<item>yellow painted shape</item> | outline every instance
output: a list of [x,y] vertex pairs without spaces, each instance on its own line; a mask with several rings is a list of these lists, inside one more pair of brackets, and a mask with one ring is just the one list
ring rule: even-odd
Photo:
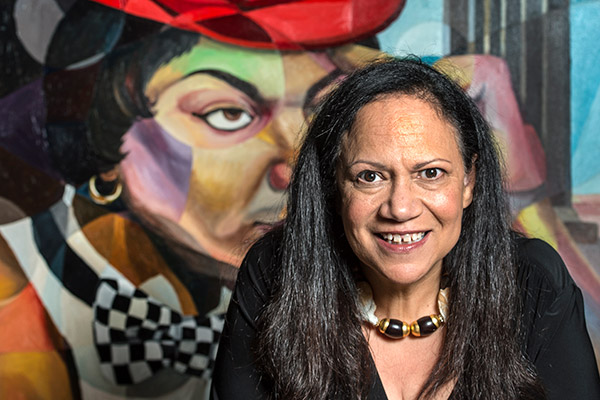
[[470,55],[465,55],[461,56],[444,57],[434,63],[434,68],[443,73],[462,87],[466,89],[470,86],[473,77],[474,69],[474,57]]
[[539,203],[535,203],[523,209],[517,216],[517,220],[525,230],[525,234],[529,237],[542,239],[551,245],[554,249],[558,249],[558,243],[556,235],[552,227],[551,219],[548,219],[550,210],[547,209],[550,205],[545,202],[541,202]]
[[28,281],[10,247],[0,234],[0,305],[1,307],[4,301],[15,296],[26,286]]
[[68,400],[73,398],[71,391],[68,372],[61,357],[54,351],[46,352],[8,353],[0,354],[0,399],[23,399],[32,400],[36,399],[51,400]]

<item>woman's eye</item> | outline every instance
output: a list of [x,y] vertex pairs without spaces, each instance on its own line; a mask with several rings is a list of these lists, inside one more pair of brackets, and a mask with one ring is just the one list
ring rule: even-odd
[[249,125],[252,122],[254,118],[251,114],[244,110],[239,108],[219,108],[204,114],[193,113],[194,116],[204,119],[209,125],[215,129],[226,131],[234,131],[242,129]]
[[359,173],[357,177],[359,181],[367,182],[368,183],[372,183],[377,181],[381,179],[381,178],[376,172],[368,170]]
[[420,171],[419,175],[424,178],[428,180],[433,180],[440,177],[440,176],[443,172],[441,169],[437,168],[427,168],[427,169]]

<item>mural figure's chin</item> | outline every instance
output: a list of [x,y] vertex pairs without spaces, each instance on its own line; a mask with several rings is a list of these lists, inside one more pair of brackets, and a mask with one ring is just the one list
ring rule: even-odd
[[152,228],[152,231],[160,237],[168,241],[175,241],[191,250],[205,254],[207,254],[207,252],[194,237],[185,229],[176,222],[167,217],[145,208],[141,202],[137,201],[131,201],[131,197],[127,196],[126,200],[134,214],[140,218],[143,222],[145,224]]
[[166,242],[174,243],[190,252],[198,253],[238,268],[247,252],[254,242],[275,226],[282,222],[278,219],[274,219],[271,212],[268,217],[262,213],[263,218],[256,220],[231,222],[238,227],[226,235],[219,235],[214,232],[209,232],[201,222],[195,219],[188,218],[184,215],[180,221],[175,221],[167,216],[158,213],[145,207],[141,201],[132,199],[129,195],[125,199],[133,213],[140,218],[144,225],[148,226],[156,235]]

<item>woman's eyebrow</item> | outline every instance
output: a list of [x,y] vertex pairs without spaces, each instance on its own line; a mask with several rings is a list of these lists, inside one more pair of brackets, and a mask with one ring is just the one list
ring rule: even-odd
[[386,165],[385,164],[374,161],[363,159],[357,159],[359,160],[354,160],[348,164],[348,168],[350,168],[358,164],[364,164],[369,165],[378,169],[385,169]]
[[319,93],[323,89],[329,85],[343,74],[343,71],[337,68],[328,74],[312,85],[307,91],[303,106],[305,110],[311,106],[315,98]]
[[254,101],[261,104],[265,103],[265,99],[260,93],[256,86],[248,82],[238,78],[226,72],[218,70],[207,69],[205,70],[197,70],[190,73],[181,78],[180,81],[197,74],[206,74],[223,81],[233,87],[243,92]]
[[414,166],[415,169],[419,169],[423,168],[432,163],[437,162],[442,162],[450,164],[452,164],[453,163],[449,160],[442,158],[436,158],[422,162],[419,163]]

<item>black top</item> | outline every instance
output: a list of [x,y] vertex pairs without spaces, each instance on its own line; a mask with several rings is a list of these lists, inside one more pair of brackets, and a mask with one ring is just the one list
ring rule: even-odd
[[[519,262],[518,283],[522,290],[524,308],[523,325],[525,332],[524,352],[533,363],[550,399],[600,399],[600,380],[592,346],[586,329],[582,294],[571,278],[560,256],[545,242],[535,239],[519,239],[517,248]],[[273,244],[262,240],[252,248],[241,266],[232,300],[227,315],[213,376],[212,398],[216,400],[243,399],[261,399],[267,397],[268,389],[262,382],[254,366],[251,348],[256,336],[256,318],[270,295],[273,263]],[[369,399],[387,399],[380,378],[376,373],[374,384],[369,394]]]

